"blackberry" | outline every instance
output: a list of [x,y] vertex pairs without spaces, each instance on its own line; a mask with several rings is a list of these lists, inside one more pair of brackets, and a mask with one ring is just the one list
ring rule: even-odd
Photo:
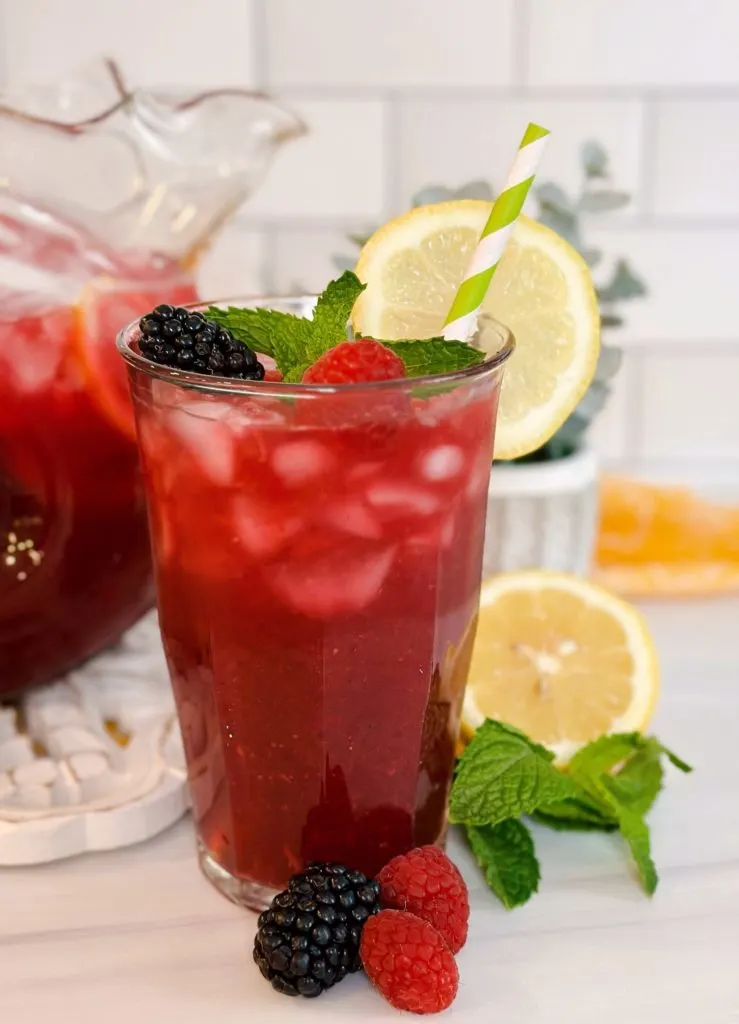
[[260,915],[253,956],[262,974],[278,992],[293,996],[316,997],[348,975],[361,969],[359,950],[362,930],[367,919],[379,911],[379,884],[361,873],[333,863],[315,863],[290,879],[288,888],[276,896],[267,910]]
[[201,313],[164,304],[158,306],[139,320],[140,337],[139,346],[141,353],[151,361],[174,368],[215,376],[257,381],[264,379],[264,368],[250,347],[236,339],[231,332],[207,320]]

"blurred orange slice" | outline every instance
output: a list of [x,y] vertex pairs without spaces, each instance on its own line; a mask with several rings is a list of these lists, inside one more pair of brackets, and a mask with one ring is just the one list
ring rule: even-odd
[[596,559],[595,578],[610,589],[629,596],[696,596],[724,593],[739,589],[739,508],[710,503],[684,488],[653,485],[620,478],[606,478],[601,484],[601,517]]
[[75,346],[84,377],[87,391],[111,424],[131,439],[135,438],[133,411],[129,391],[126,366],[116,349],[115,341],[118,332],[134,319],[143,315],[160,302],[182,305],[196,301],[197,296],[191,284],[181,282],[164,293],[162,283],[148,291],[144,284],[125,286],[112,278],[99,278],[88,284],[82,292],[75,307]]

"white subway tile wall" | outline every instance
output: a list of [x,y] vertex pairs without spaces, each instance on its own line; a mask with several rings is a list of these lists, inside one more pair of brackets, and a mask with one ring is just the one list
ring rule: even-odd
[[11,88],[49,77],[102,53],[117,57],[131,83],[251,86],[281,94],[308,122],[312,134],[281,154],[265,186],[216,243],[201,269],[201,288],[210,294],[319,288],[333,271],[332,255],[354,251],[344,237],[405,208],[413,192],[429,182],[456,186],[478,176],[499,185],[526,120],[539,120],[555,132],[540,176],[572,189],[579,185],[578,152],[584,140],[600,139],[610,154],[614,183],[635,197],[628,210],[591,220],[587,236],[606,252],[605,268],[625,255],[647,281],[649,296],[623,306],[627,325],[609,337],[627,350],[611,403],[591,435],[606,464],[689,480],[715,474],[739,482],[739,318],[736,299],[739,239],[739,0],[492,0],[158,0],[0,0],[0,84]]
[[341,90],[400,89],[407,87],[458,88],[462,86],[505,86],[510,82],[513,62],[512,46],[514,5],[518,0],[370,0],[266,0],[269,82],[274,88],[327,87]]
[[50,80],[102,54],[119,60],[129,82],[144,85],[242,86],[253,85],[255,76],[251,3],[234,0],[63,0],[0,0],[0,49],[3,78],[11,87],[25,83]]
[[316,219],[381,218],[384,208],[385,134],[385,102],[381,100],[303,100],[288,93],[284,98],[309,126],[309,134],[281,153],[265,184],[250,204],[249,211],[253,216],[264,216],[279,220],[306,217]]
[[582,141],[596,134],[610,154],[613,175],[619,186],[633,194],[636,201],[624,214],[632,217],[640,202],[643,108],[637,100],[565,100],[529,97],[506,98],[498,96],[468,98],[458,95],[444,98],[409,99],[400,102],[398,134],[398,201],[402,204],[421,184],[440,183],[457,186],[476,178],[486,178],[497,186],[502,185],[525,126],[530,119],[548,127],[552,133],[541,174],[542,179],[554,180],[570,191],[577,190],[581,184],[582,174],[579,156]]

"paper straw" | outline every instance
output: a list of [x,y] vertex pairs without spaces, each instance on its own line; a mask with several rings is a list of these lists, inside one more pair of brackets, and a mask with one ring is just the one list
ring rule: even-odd
[[530,122],[524,134],[503,190],[495,202],[446,319],[443,334],[447,340],[467,341],[475,329],[479,310],[523,206],[532,183],[549,136],[548,130]]

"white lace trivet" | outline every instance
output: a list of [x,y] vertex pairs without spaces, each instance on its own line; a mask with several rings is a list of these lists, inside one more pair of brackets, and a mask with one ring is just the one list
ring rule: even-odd
[[31,690],[11,705],[0,705],[0,865],[43,863],[88,851],[110,849],[141,841],[167,828],[188,808],[184,756],[155,614],[151,613],[130,630],[118,645],[51,685]]

